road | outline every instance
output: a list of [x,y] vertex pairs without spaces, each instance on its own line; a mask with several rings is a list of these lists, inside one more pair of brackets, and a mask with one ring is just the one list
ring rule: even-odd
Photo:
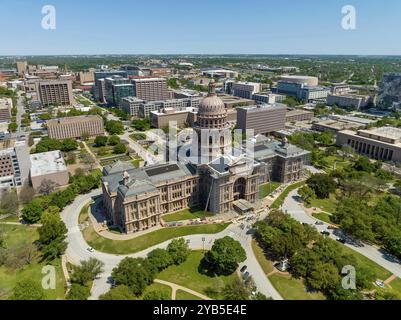
[[[67,260],[76,264],[83,260],[87,260],[92,257],[97,258],[105,264],[103,273],[94,282],[91,294],[91,299],[96,299],[102,294],[106,292],[110,289],[110,277],[112,269],[126,256],[135,257],[144,257],[151,251],[157,248],[166,248],[171,240],[162,243],[137,253],[129,255],[120,255],[108,254],[97,251],[91,252],[87,250],[88,246],[79,228],[78,221],[79,214],[81,210],[92,198],[100,195],[102,190],[98,189],[88,194],[78,196],[73,203],[65,208],[61,214],[62,218],[66,225],[68,230],[67,240],[68,244],[66,252]],[[269,281],[256,259],[251,246],[252,235],[245,227],[243,231],[239,224],[232,224],[221,233],[210,235],[192,235],[183,237],[188,243],[190,249],[210,249],[216,239],[229,236],[240,242],[247,254],[247,259],[240,266],[247,265],[247,270],[253,278],[256,284],[258,291],[276,300],[282,300],[282,298]]]
[[[384,268],[401,278],[401,262],[397,259],[386,252],[382,249],[359,241],[354,241],[347,238],[347,242],[345,245],[373,261]],[[325,223],[321,225],[314,225],[318,220],[313,218],[305,212],[298,201],[299,198],[297,189],[289,193],[282,206],[282,210],[286,213],[290,214],[293,218],[302,223],[307,223],[316,226],[319,231],[326,231],[330,232],[330,237],[334,239],[338,237],[346,238],[341,230],[332,230],[328,229],[329,224]]]

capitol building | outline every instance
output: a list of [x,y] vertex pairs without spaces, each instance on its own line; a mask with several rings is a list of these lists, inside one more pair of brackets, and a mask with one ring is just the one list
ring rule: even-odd
[[215,85],[212,81],[209,86],[209,93],[199,104],[197,116],[193,129],[196,133],[188,159],[136,168],[129,162],[118,162],[104,168],[102,182],[103,204],[107,220],[112,225],[127,233],[142,231],[159,225],[161,217],[165,214],[196,206],[216,214],[236,211],[242,213],[252,209],[259,199],[259,185],[272,181],[286,183],[300,179],[304,170],[304,165],[308,160],[309,152],[290,144],[286,140],[280,141],[265,139],[258,142],[253,138],[252,152],[248,153],[246,148],[240,147],[233,153],[232,130],[227,121],[227,113],[223,102],[215,93]]

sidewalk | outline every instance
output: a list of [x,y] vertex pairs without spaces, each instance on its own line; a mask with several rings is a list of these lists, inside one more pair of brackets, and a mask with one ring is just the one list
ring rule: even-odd
[[181,290],[191,294],[200,298],[204,300],[212,300],[212,299],[200,293],[185,287],[178,285],[174,283],[168,282],[163,280],[155,279],[154,282],[168,286],[172,288],[172,300],[176,300],[176,292],[177,290]]

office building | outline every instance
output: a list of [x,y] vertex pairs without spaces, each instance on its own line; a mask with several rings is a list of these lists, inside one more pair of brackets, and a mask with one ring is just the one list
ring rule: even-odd
[[13,108],[12,99],[10,98],[0,98],[0,122],[5,122],[10,120],[12,115],[11,112],[12,106]]
[[121,99],[120,108],[124,111],[132,116],[137,117],[139,116],[139,106],[142,104],[146,103],[144,100],[131,96],[127,97],[125,97]]
[[373,102],[373,100],[370,96],[364,95],[353,95],[349,94],[345,95],[329,94],[327,97],[327,105],[332,106],[336,105],[337,106],[343,108],[361,110],[359,109],[365,108],[369,106],[369,104]]
[[75,138],[73,139],[81,138],[85,136],[93,137],[95,136],[104,135],[104,131],[103,120],[100,116],[96,115],[85,115],[83,116],[67,117],[63,118],[48,120],[47,122],[47,126],[49,138],[54,139],[62,140],[68,138]]
[[323,120],[316,123],[313,123],[312,128],[312,130],[323,132],[330,131],[336,134],[341,131],[346,130],[357,129],[365,126],[364,124],[348,121],[340,119],[330,119],[326,120]]
[[140,99],[147,101],[152,101],[167,100],[170,96],[168,92],[167,82],[165,78],[144,78],[142,79],[133,79],[132,81],[134,88],[135,96]]
[[269,104],[280,103],[284,102],[284,101],[286,98],[286,96],[284,95],[275,94],[271,93],[255,93],[257,94],[253,94],[252,99],[253,100],[259,103]]
[[94,83],[95,81],[95,76],[94,71],[86,71],[82,72],[79,72],[78,76],[80,84],[83,85],[87,83]]
[[286,115],[287,109],[285,105],[281,104],[273,104],[271,105],[263,104],[254,106],[240,107],[236,108],[237,110],[237,127],[242,130],[253,129],[255,135],[260,134],[267,134],[271,133],[275,131],[283,130],[285,127]]
[[378,97],[378,106],[382,109],[390,109],[399,108],[401,105],[401,73],[385,73],[382,78],[379,84]]
[[19,76],[24,76],[27,70],[28,66],[28,65],[27,61],[17,61],[17,72]]
[[291,110],[286,112],[286,117],[285,115],[286,120],[284,121],[289,122],[308,121],[312,120],[313,116],[314,118],[314,113],[310,111],[299,109],[295,109],[297,110]]
[[171,108],[164,108],[159,111],[150,111],[150,119],[152,127],[161,129],[168,128],[170,122],[175,122],[179,128],[183,128],[188,126],[192,126],[196,120],[197,109],[190,107],[186,107],[182,108],[177,108],[179,109]]
[[106,96],[105,97],[107,103],[111,106],[118,106],[123,98],[131,96],[135,96],[134,86],[129,79],[118,76],[112,76],[104,79],[105,83]]
[[67,168],[61,152],[60,150],[47,152],[34,154],[30,155],[31,168],[30,169],[30,178],[32,186],[35,190],[39,189],[43,181],[46,180],[52,181],[57,186],[64,186],[68,184],[69,180],[69,176]]
[[358,130],[357,132],[348,130],[338,132],[336,140],[337,146],[344,146],[346,145],[351,147],[358,153],[373,159],[385,161],[401,162],[401,129],[393,127],[381,127],[368,130]]
[[28,178],[30,164],[29,161],[29,149],[25,146],[14,146],[3,149],[0,149],[0,188],[4,189],[8,189],[12,187],[18,187],[23,185]]
[[122,70],[101,70],[103,71],[98,71],[94,72],[94,78],[95,84],[94,91],[94,95],[97,99],[103,103],[106,103],[106,97],[105,78],[108,78],[114,76],[120,76],[123,78],[127,78],[127,72]]
[[61,105],[73,105],[75,102],[72,92],[72,82],[68,80],[50,80],[46,81],[40,80],[34,82],[37,95],[42,105],[42,106]]
[[324,102],[330,92],[329,88],[318,86],[318,78],[314,77],[304,76],[282,76],[277,85],[277,93],[285,95],[292,96],[307,102],[319,100]]
[[261,85],[260,83],[250,82],[234,82],[232,85],[232,89],[233,95],[239,97],[247,99],[252,99],[254,94],[259,93],[261,90]]

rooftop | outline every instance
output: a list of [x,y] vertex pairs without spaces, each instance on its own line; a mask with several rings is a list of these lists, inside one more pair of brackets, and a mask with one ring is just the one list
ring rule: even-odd
[[42,153],[34,154],[30,155],[31,167],[31,177],[39,176],[66,171],[68,171],[62,155],[60,151],[56,150],[57,151],[53,151]]
[[102,119],[100,116],[96,115],[80,115],[82,116],[66,117],[48,120],[47,123],[48,127],[50,125],[55,125],[68,123],[85,122],[89,121],[102,120]]

